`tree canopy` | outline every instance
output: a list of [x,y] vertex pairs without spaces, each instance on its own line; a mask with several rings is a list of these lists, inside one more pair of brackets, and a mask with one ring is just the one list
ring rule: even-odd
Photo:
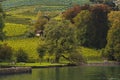
[[111,26],[107,36],[107,44],[105,50],[105,54],[107,55],[108,59],[113,60],[115,60],[120,61],[120,11],[113,11],[108,15],[109,17],[109,21],[111,22]]
[[4,34],[3,30],[4,26],[4,22],[5,14],[3,10],[1,4],[0,7],[0,40],[3,40],[5,35]]

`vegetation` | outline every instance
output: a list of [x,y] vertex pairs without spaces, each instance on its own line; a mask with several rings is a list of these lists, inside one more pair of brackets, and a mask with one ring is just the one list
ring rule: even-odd
[[0,40],[2,40],[2,42],[5,36],[3,30],[4,26],[4,22],[5,14],[2,8],[1,3],[0,6]]
[[[90,6],[89,5],[79,6],[80,5],[74,6],[75,7],[69,9],[63,13],[63,17],[66,19],[70,20],[77,28],[78,36],[79,44],[83,46],[97,48],[97,49],[105,47],[106,43],[106,39],[107,33],[109,27],[108,26],[108,21],[107,14],[108,14],[110,10],[108,6],[101,4],[96,4],[98,5]],[[87,11],[84,11],[85,10]]]
[[6,23],[5,26],[6,27],[2,30],[5,32],[6,36],[11,37],[20,36],[25,34],[29,29],[28,25],[16,24],[10,23]]
[[39,60],[39,56],[36,49],[37,49],[38,44],[41,43],[39,44],[43,43],[43,41],[39,41],[39,39],[37,38],[29,38],[31,39],[27,38],[28,39],[25,38],[21,39],[23,38],[19,38],[17,37],[18,38],[13,38],[12,40],[12,38],[8,40],[4,40],[3,42],[0,42],[1,44],[6,43],[7,43],[9,47],[10,45],[13,49],[15,51],[19,50],[21,48],[28,54],[29,60],[28,62],[38,62]]
[[12,58],[12,56],[13,52],[11,47],[7,46],[7,44],[2,44],[4,45],[0,45],[0,62],[6,61],[10,61]]
[[43,13],[42,12],[38,12],[37,19],[34,26],[34,31],[36,34],[40,34],[37,36],[43,36],[43,32],[45,27],[45,24],[51,19],[47,16],[43,15]]
[[67,54],[67,53],[69,54],[75,51],[76,47],[76,40],[74,28],[71,26],[70,27],[70,23],[67,21],[63,21],[59,22],[52,20],[54,21],[50,21],[45,27],[45,36],[46,36],[45,40],[47,45],[46,44],[47,49],[46,50],[50,55],[54,54],[55,56],[55,62],[56,62],[58,63],[60,58],[63,54]]
[[120,10],[120,1],[118,0],[90,0],[90,2],[96,3],[100,3],[105,4],[109,6],[114,10]]
[[[52,0],[45,0],[47,1],[43,0],[19,0],[21,1],[17,0],[5,0],[7,1],[3,1],[2,4],[5,9],[7,9],[15,7],[25,6],[36,5],[40,5],[53,6],[68,6],[70,4],[69,0],[65,1],[66,0],[58,0],[60,1]],[[76,4],[77,3],[82,4],[89,3],[89,0],[83,0],[85,1],[81,0],[72,0],[72,2]],[[50,10],[50,9],[49,8],[49,10]],[[60,10],[61,10],[61,9],[60,8]]]
[[28,54],[22,49],[20,49],[16,52],[16,56],[17,60],[16,58],[17,62],[27,62],[28,58]]
[[118,11],[114,11],[112,12],[108,15],[109,17],[110,23],[111,21],[111,26],[109,32],[108,31],[107,41],[108,41],[105,49],[105,53],[107,54],[108,59],[113,60],[115,60],[120,61],[120,42],[119,44],[120,38],[120,25],[119,27],[120,21],[120,12]]
[[[50,3],[46,4],[44,0],[39,0],[33,1],[36,3],[31,3],[32,0],[8,0],[2,2],[3,4],[2,5],[6,12],[6,16],[5,23],[4,22],[4,18],[5,16],[3,11],[1,7],[0,11],[1,10],[0,22],[1,32],[4,33],[5,31],[6,39],[2,42],[1,40],[0,44],[3,46],[5,42],[8,46],[11,46],[12,55],[7,59],[12,60],[19,62],[41,62],[41,64],[45,62],[56,63],[64,62],[65,63],[70,63],[81,64],[86,62],[87,61],[103,61],[104,57],[110,60],[120,61],[119,48],[119,20],[119,11],[111,11],[114,9],[112,9],[108,6],[104,4],[84,5],[78,5],[72,6],[74,5],[70,2],[65,1],[61,0],[57,3],[56,0],[51,0]],[[0,58],[4,62],[8,60],[4,59]],[[67,3],[65,4],[61,3],[63,2]],[[12,5],[13,3],[14,1],[14,5]],[[36,20],[36,16],[37,14],[37,18]],[[3,51],[1,54],[3,55]],[[77,3],[78,0],[76,0]],[[85,1],[88,2],[90,1]],[[80,4],[83,2],[79,3]],[[19,4],[22,3],[24,4]]]

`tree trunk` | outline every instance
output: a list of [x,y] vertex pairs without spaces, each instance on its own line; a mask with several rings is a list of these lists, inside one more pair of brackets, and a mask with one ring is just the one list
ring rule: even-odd
[[60,57],[61,56],[57,55],[56,54],[55,63],[59,63]]

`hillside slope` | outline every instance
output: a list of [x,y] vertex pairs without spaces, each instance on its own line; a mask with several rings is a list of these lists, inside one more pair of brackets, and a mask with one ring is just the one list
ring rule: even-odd
[[49,5],[54,6],[67,5],[72,2],[74,4],[82,4],[89,3],[89,0],[5,0],[7,1],[3,1],[2,4],[4,9],[8,9],[12,7],[24,6],[33,5],[46,5],[51,6]]

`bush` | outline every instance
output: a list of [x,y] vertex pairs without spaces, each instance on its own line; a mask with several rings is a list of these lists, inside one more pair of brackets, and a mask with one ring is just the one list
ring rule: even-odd
[[9,46],[6,45],[8,44],[2,44],[4,45],[0,45],[0,62],[6,61],[10,61],[12,57],[13,53],[13,51],[11,47]]
[[86,61],[83,57],[79,52],[74,53],[70,54],[69,58],[71,62],[77,64],[77,65],[80,64],[86,63]]
[[35,37],[35,33],[33,31],[29,31],[25,33],[25,37],[30,38],[31,38]]
[[38,54],[39,52],[39,57],[42,58],[43,58],[44,54],[45,55],[47,47],[47,45],[41,45],[37,48]]
[[16,58],[17,62],[27,62],[28,60],[28,55],[23,49],[19,49],[16,53]]

